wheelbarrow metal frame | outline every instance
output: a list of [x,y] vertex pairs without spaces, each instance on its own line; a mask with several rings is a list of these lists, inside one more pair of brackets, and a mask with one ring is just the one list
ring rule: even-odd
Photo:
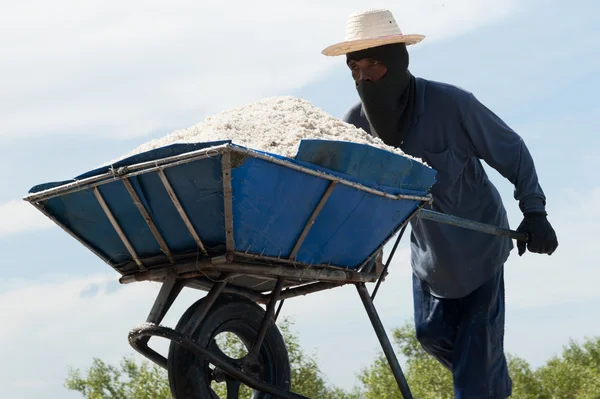
[[[113,169],[109,172],[29,195],[24,198],[69,234],[102,259],[122,275],[119,280],[122,284],[143,281],[161,282],[162,286],[144,324],[132,329],[129,335],[129,343],[136,351],[163,368],[167,368],[167,359],[149,347],[148,342],[152,336],[162,337],[185,347],[208,360],[226,373],[254,389],[284,398],[305,398],[300,395],[281,390],[247,375],[191,340],[190,334],[207,313],[217,297],[223,292],[240,295],[268,307],[252,350],[256,352],[260,347],[269,324],[275,322],[284,300],[349,284],[354,284],[395,378],[403,397],[409,399],[412,395],[392,346],[373,303],[375,295],[390,264],[403,233],[412,219],[418,217],[482,232],[526,241],[528,236],[516,232],[423,209],[432,202],[432,196],[395,195],[254,151],[226,144],[161,159]],[[232,156],[245,154],[326,179],[331,183],[313,211],[288,258],[275,258],[236,251],[234,247],[231,181]],[[416,208],[359,267],[353,270],[337,266],[301,263],[295,260],[297,252],[332,191],[339,183],[394,200],[411,200],[420,202]],[[226,250],[224,255],[209,257],[201,238],[195,230],[164,172],[169,167],[212,156],[222,154],[221,165],[223,174]],[[126,273],[118,269],[48,212],[42,202],[50,198],[90,188],[137,266],[137,270]],[[151,171],[156,171],[176,209],[204,257],[200,259],[179,259],[172,253],[128,179]],[[136,254],[127,237],[98,190],[98,186],[118,180],[122,181],[164,255],[164,262],[150,267]],[[184,286],[207,291],[206,300],[182,332],[159,325]],[[276,282],[273,289],[265,291],[234,285],[232,281],[241,276],[250,276]],[[366,270],[372,260],[397,233],[398,235],[395,245],[382,270]],[[365,283],[378,283],[370,296]],[[280,306],[275,310],[278,301]]]

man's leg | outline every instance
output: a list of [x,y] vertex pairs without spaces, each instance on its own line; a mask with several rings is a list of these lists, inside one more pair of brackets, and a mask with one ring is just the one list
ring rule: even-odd
[[455,299],[443,299],[437,298],[428,293],[423,287],[419,279],[413,273],[413,289],[414,313],[416,337],[425,351],[434,357],[449,370],[452,370],[454,348],[454,344],[457,334],[457,330],[460,320],[460,315],[458,312],[459,301]]
[[461,319],[455,343],[453,371],[455,399],[503,399],[511,396],[512,384],[508,371],[504,348],[505,303],[504,298],[504,274],[502,268],[497,275],[466,297],[460,299],[460,305]]

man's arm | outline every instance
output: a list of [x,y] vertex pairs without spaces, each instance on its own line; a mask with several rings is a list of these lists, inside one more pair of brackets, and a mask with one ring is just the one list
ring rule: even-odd
[[496,115],[469,93],[467,106],[463,116],[464,126],[473,154],[483,160],[505,177],[515,186],[514,195],[515,199],[519,201],[519,205],[524,217],[517,230],[528,234],[529,238],[528,244],[520,241],[516,244],[520,255],[524,254],[526,247],[530,252],[551,254],[556,250],[558,243],[555,231],[547,219],[545,210],[546,198],[539,183],[533,159],[522,138],[510,128]]
[[545,212],[546,197],[539,183],[533,159],[521,136],[516,133],[500,118],[476,99],[473,95],[469,94],[466,109],[463,116],[464,126],[469,140],[472,145],[472,151],[474,155],[483,160],[497,171],[514,185],[514,197],[519,203],[522,213]]

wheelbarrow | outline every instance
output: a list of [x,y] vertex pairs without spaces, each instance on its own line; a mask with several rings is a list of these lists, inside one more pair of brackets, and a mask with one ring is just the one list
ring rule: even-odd
[[[23,198],[119,273],[122,284],[146,281],[161,282],[161,288],[145,322],[129,331],[129,344],[139,353],[167,370],[172,397],[186,399],[218,397],[211,386],[212,382],[226,382],[227,398],[238,398],[241,383],[254,390],[254,398],[306,398],[291,391],[291,371],[286,345],[275,322],[285,300],[350,284],[355,286],[404,399],[413,397],[373,302],[407,225],[417,217],[519,240],[527,240],[527,236],[513,231],[428,210],[432,200],[430,189],[435,183],[436,171],[410,158],[362,144],[321,140],[303,140],[294,159],[244,147],[225,141],[169,145],[126,158],[114,164],[87,172],[71,180],[37,185]],[[184,286],[208,292],[184,312],[174,329],[160,324]],[[222,331],[236,334],[245,345],[248,353],[240,359],[231,358],[219,348],[216,338]],[[171,340],[167,357],[148,347],[151,336]],[[383,247],[397,235],[396,241],[385,263],[382,258]],[[367,292],[366,283],[376,283],[372,293]]]

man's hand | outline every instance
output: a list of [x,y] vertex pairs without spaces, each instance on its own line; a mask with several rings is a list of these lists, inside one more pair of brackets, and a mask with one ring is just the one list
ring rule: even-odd
[[519,256],[522,256],[525,252],[526,248],[531,252],[551,255],[556,249],[558,245],[557,237],[555,232],[548,220],[545,213],[530,213],[524,215],[524,219],[519,226],[516,231],[526,233],[529,235],[529,241],[526,243],[519,240],[517,244]]

